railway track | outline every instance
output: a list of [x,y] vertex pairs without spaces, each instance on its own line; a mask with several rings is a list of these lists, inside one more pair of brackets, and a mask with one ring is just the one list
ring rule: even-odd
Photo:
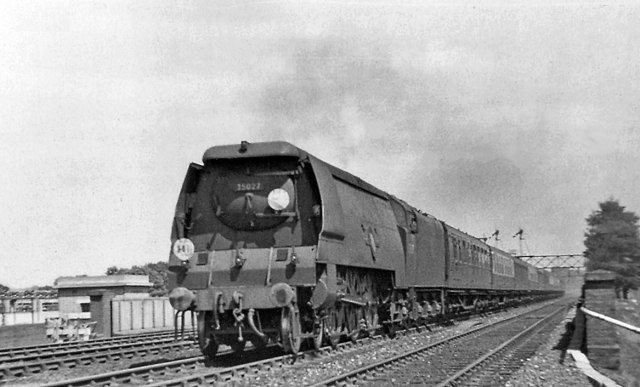
[[[187,372],[205,372],[212,369],[207,367],[203,356],[196,356],[169,362],[164,362],[141,367],[138,367],[61,381],[43,385],[43,387],[60,387],[93,386],[130,385],[146,385],[154,381],[165,379],[169,381],[174,378],[183,376]],[[264,349],[260,350],[253,349],[249,346],[247,350],[243,353],[243,359],[239,359],[231,349],[223,350],[218,353],[216,362],[220,364],[239,362],[243,360],[254,358],[263,358],[273,356],[273,354],[265,351]],[[241,368],[244,366],[236,367],[228,367],[220,366],[214,369],[222,370],[227,369]],[[230,374],[228,370],[227,371],[222,374]]]
[[551,313],[528,328],[505,342],[478,359],[439,385],[446,386],[471,386],[496,385],[506,382],[522,365],[524,361],[535,354],[541,342],[536,339],[538,332],[550,333],[556,326],[559,321],[555,313]]
[[18,347],[0,348],[0,363],[10,360],[17,357],[41,354],[52,354],[61,351],[74,349],[97,348],[109,345],[116,345],[120,343],[132,343],[157,339],[173,338],[174,334],[173,330],[169,331],[164,331],[134,335],[119,336],[99,339],[94,339],[86,341],[73,341],[58,343]]
[[[207,367],[202,356],[118,371],[57,382],[44,385],[43,387],[109,386],[114,385],[178,386],[194,386],[242,380],[246,375],[255,375],[266,370],[281,370],[301,359],[313,359],[324,356],[329,356],[338,352],[349,352],[373,342],[381,342],[390,340],[382,336],[377,336],[354,343],[348,342],[339,344],[336,350],[327,347],[320,350],[313,350],[302,352],[298,356],[290,355],[282,355],[274,356],[264,351],[245,351],[245,363],[225,368],[224,364],[230,362],[239,362],[232,350],[219,352],[216,361],[218,367]],[[415,332],[415,328],[411,330],[396,332],[399,336]],[[254,361],[247,361],[247,357],[264,358]]]
[[[329,346],[318,351],[312,350],[301,353],[297,356],[287,355],[282,355],[280,349],[275,350],[281,354],[273,357],[273,349],[278,347],[272,346],[272,353],[264,350],[246,350],[243,354],[243,359],[239,360],[232,350],[219,351],[216,360],[217,367],[207,367],[202,356],[117,371],[61,381],[44,385],[47,387],[100,386],[123,385],[147,385],[153,382],[159,386],[184,385],[198,385],[210,382],[223,382],[242,378],[244,375],[254,373],[258,370],[272,369],[276,370],[287,366],[302,358],[310,359],[329,355],[336,352],[348,352],[372,342],[379,342],[388,341],[388,338],[381,336],[376,336],[355,342],[350,342],[339,344],[337,350],[332,350]],[[397,337],[417,332],[416,328],[396,332]],[[225,364],[243,362],[245,363],[225,368]],[[192,374],[185,377],[185,373]]]
[[[228,359],[236,359],[229,350],[220,354],[215,363],[216,367],[206,367],[201,356],[170,362],[90,376],[48,384],[49,387],[60,386],[84,386],[88,385],[101,386],[118,385],[193,386],[206,384],[231,382],[235,385],[305,385],[317,383],[323,384],[322,370],[326,371],[331,375],[335,375],[336,371],[341,372],[343,366],[349,366],[351,370],[360,368],[369,361],[362,354],[373,352],[381,353],[390,348],[416,348],[416,341],[435,345],[437,340],[444,341],[455,334],[448,327],[433,331],[428,335],[418,333],[416,327],[408,330],[397,332],[397,339],[391,339],[381,336],[376,336],[360,340],[355,343],[349,342],[340,344],[336,350],[326,347],[318,351],[306,351],[297,356],[265,354],[255,356],[255,361],[245,352],[244,364],[229,366],[234,361],[226,361],[223,354],[228,354]],[[399,354],[387,350],[388,358]],[[475,332],[488,329],[488,326],[472,330]],[[362,359],[361,364],[357,364],[357,359]],[[355,364],[347,364],[355,360]]]
[[89,341],[75,346],[68,347],[64,346],[45,349],[41,351],[31,347],[20,354],[15,354],[2,360],[0,364],[0,384],[19,378],[49,371],[55,371],[66,368],[74,368],[99,363],[112,362],[156,355],[197,348],[197,344],[193,341],[174,341],[173,336],[165,335],[158,336],[152,335],[147,335],[140,339],[130,337],[122,340],[108,340],[93,342]]
[[[188,372],[205,366],[203,356],[197,356],[195,357],[140,367],[88,376],[79,378],[65,380],[44,385],[43,387],[54,387],[91,386],[129,385],[138,384],[142,384],[156,377],[156,375],[170,376],[179,372]],[[226,352],[220,352],[220,356],[226,354]]]
[[540,341],[534,339],[536,334],[542,330],[551,331],[562,319],[566,310],[564,306],[551,305],[532,312],[493,324],[485,326],[417,348],[409,350],[392,357],[310,384],[315,386],[352,385],[405,385],[409,384],[432,385],[440,387],[449,386],[468,386],[501,385],[520,367],[522,360],[535,353]]

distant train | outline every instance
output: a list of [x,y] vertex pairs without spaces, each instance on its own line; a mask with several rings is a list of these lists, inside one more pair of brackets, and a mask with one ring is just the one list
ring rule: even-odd
[[204,152],[203,165],[190,164],[179,195],[171,237],[172,245],[169,261],[170,274],[169,281],[171,304],[179,311],[196,310],[199,340],[203,355],[213,359],[220,344],[227,344],[240,353],[248,340],[259,348],[270,342],[278,343],[287,351],[296,353],[306,338],[318,347],[325,341],[333,345],[341,338],[354,338],[377,329],[429,321],[469,310],[481,310],[498,305],[557,296],[562,293],[558,281],[550,273],[540,270],[453,227],[344,171],[329,165],[288,142],[242,143],[238,145],[216,146]]

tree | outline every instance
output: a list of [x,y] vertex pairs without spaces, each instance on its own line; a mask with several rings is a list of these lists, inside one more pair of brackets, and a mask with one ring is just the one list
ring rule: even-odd
[[10,290],[10,288],[2,284],[0,284],[0,293],[2,293],[6,292]]
[[44,285],[46,286],[36,286],[36,290],[45,291],[54,291],[55,289],[54,287],[49,285]]
[[151,296],[163,296],[167,294],[168,264],[161,261],[156,263],[148,263],[142,266],[134,266],[130,268],[119,268],[115,266],[109,267],[106,272],[106,275],[121,275],[125,274],[136,275],[149,275],[149,281],[153,283],[153,287],[150,292]]
[[616,285],[625,292],[630,288],[636,288],[640,282],[640,241],[637,222],[640,218],[633,212],[625,211],[625,207],[620,205],[617,200],[611,198],[606,201],[599,203],[599,210],[595,211],[586,219],[588,226],[584,241],[586,249],[584,254],[587,259],[587,271],[602,269],[617,273]]
[[118,274],[119,268],[115,266],[112,266],[108,268],[106,272],[106,275],[113,275]]

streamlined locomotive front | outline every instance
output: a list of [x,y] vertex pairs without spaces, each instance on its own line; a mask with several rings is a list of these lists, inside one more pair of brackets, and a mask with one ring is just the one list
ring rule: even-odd
[[169,265],[170,269],[170,301],[177,310],[196,309],[200,344],[206,356],[214,357],[219,344],[226,344],[240,352],[248,340],[259,347],[270,340],[281,343],[286,349],[297,351],[301,335],[306,332],[309,337],[318,329],[314,311],[310,309],[309,302],[316,284],[316,261],[318,236],[321,226],[321,207],[313,176],[303,151],[287,143],[268,143],[256,145],[244,143],[239,145],[212,147],[204,153],[203,166],[192,164],[185,179],[176,208]]

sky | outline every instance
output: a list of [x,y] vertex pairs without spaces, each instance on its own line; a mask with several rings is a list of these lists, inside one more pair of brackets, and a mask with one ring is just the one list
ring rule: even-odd
[[110,266],[127,267],[168,259],[171,224],[179,189],[190,162],[199,162],[208,146],[284,139],[476,237],[489,236],[497,229],[501,240],[491,242],[506,250],[520,248],[515,232],[524,229],[523,254],[581,254],[587,217],[603,201],[613,197],[629,210],[640,214],[640,28],[640,2],[558,1],[454,1],[450,2],[364,1],[18,1],[0,1],[0,233],[4,236],[0,253],[0,283],[15,288],[50,285],[61,275],[103,275]]

